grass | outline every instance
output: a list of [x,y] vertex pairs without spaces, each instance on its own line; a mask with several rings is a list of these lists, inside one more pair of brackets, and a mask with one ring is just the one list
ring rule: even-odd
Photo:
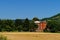
[[8,39],[13,40],[60,40],[60,33],[50,33],[38,32],[0,32],[0,34],[5,35],[3,36],[7,36]]
[[2,35],[0,35],[0,40],[7,40],[7,37],[6,37]]

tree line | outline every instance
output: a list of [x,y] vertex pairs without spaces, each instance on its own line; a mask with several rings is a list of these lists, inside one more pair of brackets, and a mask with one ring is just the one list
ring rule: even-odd
[[48,32],[60,32],[60,22],[56,20],[50,19],[52,20],[47,20],[47,25],[45,30],[43,31]]
[[[31,20],[27,19],[29,18],[23,19],[14,19],[16,20],[7,19],[3,20],[5,19],[0,19],[0,32],[36,32],[36,29],[39,27],[33,22],[38,20],[39,21],[43,21],[45,20],[41,20],[35,17]],[[44,32],[60,32],[60,21],[58,21],[54,19],[45,19],[47,23],[47,25],[45,29],[44,28]]]
[[31,32],[35,31],[38,26],[33,22],[36,20],[40,20],[38,18],[34,18],[31,20],[30,21],[27,17],[26,19],[21,20],[23,19],[14,19],[16,20],[7,19],[3,20],[5,19],[0,19],[0,32],[7,32],[5,31],[10,32],[14,32],[15,31],[20,32],[24,31],[27,32]]

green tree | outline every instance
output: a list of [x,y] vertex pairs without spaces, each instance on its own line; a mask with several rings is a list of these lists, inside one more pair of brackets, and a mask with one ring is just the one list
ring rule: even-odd
[[10,31],[15,30],[14,27],[14,22],[15,21],[11,20],[6,19],[8,20],[1,20],[1,24],[0,27],[1,31]]
[[21,24],[23,23],[21,19],[16,19],[15,22],[15,26],[23,25]]
[[40,20],[36,17],[35,17],[31,20],[35,21],[39,21]]
[[29,20],[30,19],[26,18],[23,24],[23,31],[29,31],[29,26],[30,22],[29,24]]
[[51,20],[47,22],[47,28],[48,30],[47,31],[53,32],[57,32],[58,30],[59,25],[58,27],[58,22],[54,20]]
[[16,18],[15,23],[16,30],[20,31],[23,30],[23,25],[22,27],[23,23],[21,19],[17,19]]
[[35,32],[38,26],[35,24],[33,20],[30,22],[29,28],[30,32]]
[[0,31],[2,31],[1,26],[1,22],[2,24],[1,20],[2,21],[0,18]]
[[6,29],[9,31],[15,31],[15,27],[14,22],[13,20],[8,20],[7,18],[6,23]]
[[17,27],[18,31],[18,32],[22,32],[23,30],[23,25],[21,25]]

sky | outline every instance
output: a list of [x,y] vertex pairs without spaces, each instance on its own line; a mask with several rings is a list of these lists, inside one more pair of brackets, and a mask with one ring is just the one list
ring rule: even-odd
[[0,0],[0,19],[19,19],[17,18],[23,19],[27,18],[31,19],[35,17],[40,18],[38,19],[50,17],[59,13],[60,13],[60,0]]

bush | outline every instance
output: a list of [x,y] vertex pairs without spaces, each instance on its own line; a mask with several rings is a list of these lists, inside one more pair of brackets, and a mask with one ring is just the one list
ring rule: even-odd
[[7,37],[6,37],[2,35],[0,35],[0,40],[7,40]]

